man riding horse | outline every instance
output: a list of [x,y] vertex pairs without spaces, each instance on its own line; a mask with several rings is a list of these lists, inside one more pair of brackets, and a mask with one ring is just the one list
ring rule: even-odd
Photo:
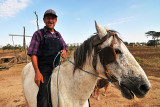
[[[50,93],[50,83],[48,87],[47,86],[48,81],[52,73],[53,67],[53,63],[54,59],[58,52],[62,52],[62,57],[66,57],[66,54],[67,46],[60,33],[54,29],[55,25],[57,21],[57,16],[55,11],[51,9],[48,9],[44,14],[43,20],[46,26],[42,29],[39,30],[35,32],[32,38],[31,43],[28,50],[28,55],[31,56],[31,60],[35,71],[35,83],[38,85],[39,89],[37,96],[37,107],[47,107],[52,106],[51,101]],[[56,60],[54,66],[55,68],[58,64],[60,55]]]
[[[89,104],[88,100],[95,87],[99,74],[105,77],[109,78],[109,76],[114,77],[115,77],[116,81],[114,81],[114,78],[111,78],[115,87],[121,91],[123,97],[129,99],[133,99],[135,95],[136,97],[141,98],[145,96],[150,89],[151,85],[144,71],[119,37],[116,31],[107,30],[99,25],[99,24],[95,22],[97,33],[86,40],[77,48],[71,56],[69,60],[64,62],[60,67],[55,68],[53,73],[50,79],[51,81],[51,95],[52,105],[55,107],[89,107]],[[37,101],[36,97],[39,89],[34,80],[37,72],[35,66],[38,63],[37,68],[39,67],[40,71],[39,72],[43,71],[42,74],[44,79],[45,77],[43,73],[49,71],[52,65],[50,61],[54,61],[48,56],[49,53],[46,48],[44,48],[45,44],[44,46],[40,46],[38,56],[37,54],[38,59],[37,63],[33,61],[25,66],[22,72],[22,84],[25,97],[30,107],[37,107]],[[45,39],[44,41],[46,45],[49,45],[49,51],[51,47],[50,44],[47,44],[47,41],[53,41],[49,39],[46,39],[46,35],[43,35]],[[42,31],[37,32],[37,37],[34,39],[40,40],[43,38],[38,38]],[[45,83],[45,78],[44,83],[40,83],[40,87]],[[33,48],[37,46],[36,42]],[[47,106],[48,106],[46,98],[45,100]],[[40,79],[39,82],[41,81],[43,82],[43,79]],[[45,24],[49,24],[44,20]],[[49,25],[53,25],[50,21]],[[105,75],[107,73],[110,75],[108,76]],[[45,20],[51,20],[49,18]],[[117,60],[111,60],[115,58]],[[46,96],[46,91],[44,91],[44,92]],[[66,47],[62,49],[67,49]],[[107,68],[108,72],[106,72]],[[31,59],[34,60],[34,58]],[[39,101],[38,102],[39,107]],[[54,39],[57,37],[53,38]],[[51,52],[53,55],[52,51]]]

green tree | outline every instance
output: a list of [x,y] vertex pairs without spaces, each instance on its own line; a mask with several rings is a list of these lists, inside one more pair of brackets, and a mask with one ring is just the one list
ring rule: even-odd
[[155,41],[154,40],[150,40],[147,42],[147,46],[154,46],[155,45]]
[[2,47],[3,50],[11,50],[15,49],[13,50],[18,49],[22,49],[22,46],[21,45],[17,45],[13,46],[9,44],[7,44],[7,45]]
[[8,49],[13,49],[13,46],[9,44],[7,44],[7,45],[2,47],[3,50],[8,50],[6,49],[10,50]]
[[160,32],[156,32],[155,34],[156,40],[156,45],[158,45],[160,36]]
[[128,43],[128,42],[124,42],[124,43],[127,47]]
[[151,36],[154,42],[154,44],[153,44],[155,48],[156,46],[156,32],[154,31],[149,31],[145,33],[147,37]]

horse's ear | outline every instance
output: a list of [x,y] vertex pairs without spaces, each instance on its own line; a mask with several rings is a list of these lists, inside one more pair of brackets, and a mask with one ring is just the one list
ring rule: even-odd
[[106,29],[102,27],[95,21],[95,25],[97,33],[100,39],[104,37],[106,34],[107,36],[107,32]]

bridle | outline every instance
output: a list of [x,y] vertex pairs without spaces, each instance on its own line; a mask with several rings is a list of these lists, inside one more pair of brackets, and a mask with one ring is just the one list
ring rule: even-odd
[[[113,32],[109,30],[107,31],[107,35],[106,35],[102,38],[100,39],[98,35],[95,36],[94,45],[93,43],[94,49],[93,63],[92,61],[93,68],[94,68],[96,72],[97,59],[97,55],[99,55],[100,59],[100,61],[102,64],[106,72],[104,72],[104,73],[106,77],[114,82],[118,81],[114,75],[109,71],[108,64],[109,64],[116,61],[117,59],[117,57],[114,47],[113,47],[115,43],[115,39],[116,33]],[[108,37],[110,37],[113,36],[113,40],[110,46],[103,48],[100,47],[100,46],[103,42],[107,40]]]

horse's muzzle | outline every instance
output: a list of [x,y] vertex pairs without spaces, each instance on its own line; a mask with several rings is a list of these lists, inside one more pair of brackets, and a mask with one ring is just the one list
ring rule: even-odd
[[122,94],[125,98],[129,99],[133,99],[134,98],[134,94],[137,96],[135,97],[141,98],[145,96],[150,89],[151,87],[150,83],[147,81],[141,80],[138,78],[130,78],[132,77],[128,78],[127,81],[125,78],[125,82],[121,81],[123,82],[120,82],[120,87],[119,85]]

